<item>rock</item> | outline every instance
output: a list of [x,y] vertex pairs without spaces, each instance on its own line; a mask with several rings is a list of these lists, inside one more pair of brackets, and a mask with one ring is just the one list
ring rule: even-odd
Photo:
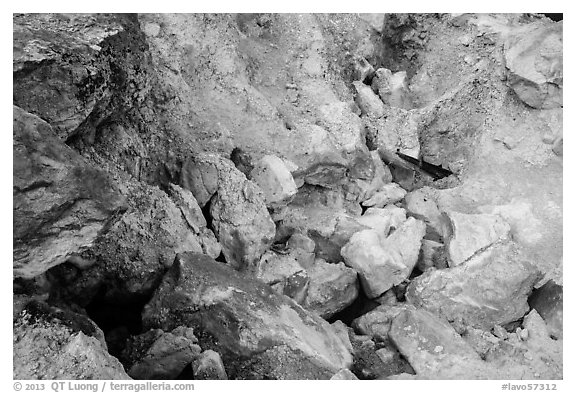
[[379,95],[383,103],[392,107],[400,108],[408,110],[412,108],[412,104],[408,88],[407,77],[407,73],[404,71],[393,73],[389,70],[385,68],[381,68],[376,71],[375,77],[372,82],[372,87]]
[[408,214],[423,221],[427,224],[427,236],[433,236],[437,238],[437,240],[441,240],[444,235],[446,223],[435,201],[427,195],[422,190],[418,189],[406,194],[404,198],[405,204],[405,208]]
[[454,330],[447,322],[424,310],[416,309],[402,311],[393,321],[389,333],[390,340],[407,360],[416,372],[418,376],[431,379],[477,379],[485,376],[484,366],[480,357]]
[[450,227],[447,231],[447,237],[446,241],[450,266],[453,267],[461,264],[473,257],[476,253],[480,252],[494,243],[504,241],[509,238],[510,227],[508,223],[498,215],[480,214],[463,214],[455,212],[448,212],[447,216],[449,220]]
[[279,203],[287,203],[297,193],[297,188],[292,175],[282,160],[276,156],[270,155],[266,155],[259,160],[251,172],[251,177],[253,181],[257,183],[264,193],[267,207],[272,207]]
[[356,57],[354,60],[354,71],[353,76],[356,81],[364,82],[368,80],[373,77],[374,73],[374,69],[372,65],[363,57]]
[[277,237],[286,237],[294,233],[299,233],[304,234],[315,242],[315,253],[318,258],[322,258],[331,263],[336,263],[342,261],[342,257],[340,253],[341,248],[345,245],[354,233],[368,228],[361,224],[353,217],[341,210],[336,210],[332,208],[317,206],[309,206],[305,207],[297,206],[289,206],[285,214],[279,222],[277,233]]
[[59,296],[84,306],[90,303],[97,294],[112,306],[129,304],[133,301],[150,296],[167,269],[173,262],[177,253],[187,251],[204,252],[203,242],[190,227],[179,208],[168,195],[157,187],[153,187],[137,182],[125,180],[122,186],[129,208],[106,233],[99,238],[91,248],[82,254],[83,259],[99,262],[86,269],[80,270],[66,263],[51,269],[49,273]]
[[352,303],[358,295],[359,286],[356,271],[347,267],[341,262],[337,264],[330,264],[321,259],[317,259],[311,267],[306,269],[310,282],[306,298],[303,304],[303,307],[316,313],[326,320],[344,309]]
[[351,354],[353,351],[353,349],[349,334],[349,327],[340,320],[337,320],[332,323],[331,324],[332,329],[334,332],[340,339],[345,346],[349,351]]
[[388,335],[392,322],[397,315],[406,310],[412,310],[415,308],[411,305],[399,304],[394,306],[384,305],[379,306],[369,312],[354,320],[352,325],[357,333],[369,336],[375,341],[385,341],[388,339]]
[[94,336],[96,329],[92,323],[83,323],[87,318],[69,318],[72,314],[54,314],[52,309],[48,308],[40,309],[36,307],[25,309],[14,323],[13,328],[13,378],[18,380],[27,379],[66,379],[70,380],[85,379],[130,379],[117,359],[108,354],[106,346]]
[[389,205],[384,208],[376,208],[372,207],[367,209],[362,216],[357,219],[359,223],[375,230],[384,238],[387,236],[390,230],[399,228],[406,220],[406,211],[402,208],[393,205]]
[[74,254],[80,253],[92,246],[97,237],[103,235],[126,208],[124,199],[120,194],[117,185],[102,171],[92,167],[73,150],[57,138],[50,125],[38,117],[14,106],[13,111],[13,261],[13,271],[14,277],[32,278],[65,261]]
[[187,223],[195,234],[199,237],[198,241],[200,242],[203,252],[213,258],[217,258],[220,254],[222,250],[221,246],[218,242],[213,232],[207,228],[207,223],[202,211],[196,200],[191,192],[176,185],[170,183],[169,188],[170,196],[180,210]]
[[297,302],[302,304],[307,295],[310,281],[307,271],[301,266],[293,255],[281,255],[268,251],[262,257],[256,266],[255,277],[263,281],[274,289],[277,293],[285,295],[292,298]]
[[543,23],[529,24],[519,28],[509,36],[505,44],[505,53],[506,67],[508,71],[508,83],[520,99],[531,107],[539,109],[548,109],[561,107],[563,103],[563,23]]
[[160,333],[160,335],[145,352],[141,358],[129,369],[128,374],[135,379],[175,379],[181,374],[185,367],[199,357],[202,349],[196,344],[197,340],[193,334],[193,330],[182,327],[179,330],[175,329],[170,333]]
[[324,320],[305,310],[288,298],[277,294],[265,284],[247,276],[243,276],[224,264],[218,263],[203,254],[185,253],[178,256],[151,300],[146,306],[143,313],[144,327],[168,330],[181,325],[195,328],[201,347],[219,352],[230,378],[262,379],[329,378],[339,370],[350,366],[352,358],[345,346]]
[[386,14],[382,13],[361,13],[357,15],[359,16],[359,18],[365,21],[375,30],[380,33],[382,32],[383,28],[385,22]]
[[374,93],[370,87],[361,82],[357,81],[353,83],[357,94],[356,98],[356,102],[360,108],[363,115],[375,118],[381,118],[384,114],[384,105],[378,96]]
[[369,136],[375,149],[383,148],[394,153],[398,150],[402,153],[412,157],[420,157],[420,143],[419,136],[426,123],[421,115],[416,111],[410,111],[399,108],[385,106],[385,114],[379,119],[363,117]]
[[211,197],[210,214],[212,218],[212,225],[227,262],[239,270],[252,269],[254,264],[272,243],[275,233],[275,226],[266,208],[262,192],[256,184],[250,181],[228,161],[216,155],[205,154],[185,162],[182,173],[182,186],[191,190],[201,206]]
[[391,361],[383,361],[380,355],[383,348],[390,349],[382,346],[382,342],[377,344],[368,337],[359,335],[351,335],[351,339],[354,350],[354,362],[351,371],[361,379],[382,379],[392,375],[404,372],[409,372],[413,373],[412,369],[406,361],[400,358],[396,353]]
[[206,220],[198,203],[191,192],[174,184],[169,184],[169,190],[170,196],[174,201],[182,213],[188,224],[195,232],[197,235],[200,231],[200,228],[203,228],[207,226]]
[[395,285],[399,284],[409,276],[417,261],[419,253],[421,242],[425,232],[425,223],[410,217],[402,225],[383,241],[375,230],[364,230],[353,235],[350,240],[342,249],[341,253],[347,266],[352,268],[358,272],[364,291],[369,298],[377,297]]
[[466,262],[453,268],[440,270],[429,270],[412,281],[408,288],[406,295],[407,300],[419,308],[423,308],[450,321],[461,321],[466,325],[488,330],[493,326],[509,323],[522,317],[528,310],[527,297],[541,276],[534,264],[518,246],[510,242],[505,244],[498,244],[473,257]]
[[25,110],[42,118],[54,128],[55,136],[64,141],[93,113],[103,109],[112,97],[113,84],[110,75],[112,71],[102,48],[109,47],[110,42],[122,35],[123,27],[118,16],[113,15],[79,14],[23,14],[14,14],[13,27],[13,41],[14,103]]
[[193,369],[194,379],[201,380],[226,380],[228,379],[224,365],[218,353],[212,350],[206,350],[196,359],[194,361],[192,367]]
[[440,243],[430,240],[423,239],[422,241],[421,252],[417,264],[418,269],[422,272],[432,268],[437,269],[443,269],[448,267],[447,261],[445,253],[445,248],[444,244]]
[[358,380],[358,378],[348,369],[342,369],[331,377],[330,380]]
[[377,207],[381,208],[389,204],[392,204],[401,201],[407,193],[405,190],[395,183],[390,183],[385,185],[379,190],[369,199],[362,202],[362,206],[373,207]]
[[546,323],[550,335],[556,338],[563,339],[563,287],[550,280],[541,287],[535,290],[531,295],[528,300],[530,307],[536,310]]

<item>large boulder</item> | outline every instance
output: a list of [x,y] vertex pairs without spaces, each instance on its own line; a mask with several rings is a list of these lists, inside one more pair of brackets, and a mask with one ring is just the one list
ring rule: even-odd
[[563,26],[562,22],[557,23],[543,22],[539,23],[529,24],[518,29],[509,36],[505,44],[505,53],[506,67],[508,71],[508,82],[510,86],[521,100],[531,107],[539,109],[548,109],[562,107],[563,103]]
[[65,261],[74,254],[83,252],[93,244],[97,237],[105,233],[126,208],[117,186],[104,172],[89,165],[74,151],[57,138],[51,126],[40,118],[14,106],[13,111],[13,256],[14,277],[32,278]]
[[448,212],[449,229],[445,240],[447,247],[449,258],[449,265],[453,267],[463,263],[477,253],[483,250],[493,244],[500,241],[505,241],[509,238],[510,226],[503,218],[498,215],[482,214],[465,214],[454,212]]
[[205,154],[190,158],[184,163],[181,178],[182,187],[191,190],[200,206],[204,206],[210,201],[209,207],[213,228],[228,263],[240,270],[253,268],[254,264],[272,243],[276,228],[265,205],[265,197],[261,189],[234,166],[232,162],[214,154]]
[[297,188],[292,175],[283,160],[276,156],[272,155],[266,155],[259,160],[251,172],[251,179],[258,184],[264,193],[267,206],[272,207],[280,203],[287,203],[297,193]]
[[106,104],[111,99],[113,86],[110,64],[106,61],[103,48],[111,41],[123,32],[123,27],[118,18],[109,14],[28,14],[14,14],[13,35],[14,103],[28,111],[37,115],[52,125],[58,138],[65,140],[93,113]]
[[466,262],[451,269],[429,270],[412,281],[407,290],[406,299],[417,307],[425,309],[450,321],[459,321],[471,326],[483,329],[490,329],[495,325],[502,325],[519,319],[529,310],[527,299],[534,286],[542,276],[529,258],[513,241],[505,244],[498,244],[473,257]]
[[407,309],[396,316],[391,325],[389,333],[390,339],[414,369],[419,377],[431,379],[475,379],[487,377],[483,362],[480,357],[447,322],[424,310],[416,309]]
[[358,232],[353,235],[350,240],[341,250],[341,254],[346,264],[358,272],[365,294],[371,298],[377,297],[392,287],[399,284],[408,278],[418,260],[421,243],[425,233],[425,223],[411,217],[383,241],[381,235],[376,231],[371,229]]
[[13,329],[13,378],[18,380],[27,379],[65,379],[69,380],[86,379],[130,379],[117,359],[108,354],[106,346],[99,338],[103,334],[97,327],[84,316],[73,313],[55,309],[46,305],[41,306],[34,302],[27,305],[14,322]]
[[143,323],[146,328],[158,328],[169,330],[182,325],[194,328],[202,348],[215,350],[220,353],[229,377],[289,379],[300,378],[318,379],[329,378],[340,369],[349,367],[352,360],[351,355],[327,322],[312,313],[306,311],[290,299],[277,294],[268,286],[260,281],[242,275],[226,265],[219,263],[204,255],[192,253],[179,254],[159,287],[143,312]]

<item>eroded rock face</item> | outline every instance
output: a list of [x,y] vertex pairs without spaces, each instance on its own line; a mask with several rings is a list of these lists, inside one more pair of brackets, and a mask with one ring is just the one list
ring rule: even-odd
[[57,138],[51,126],[40,118],[14,106],[13,111],[13,135],[14,169],[13,200],[14,204],[13,265],[15,277],[32,278],[65,261],[73,254],[83,252],[93,244],[97,237],[105,233],[126,208],[124,199],[119,192],[118,187],[105,173],[91,166],[76,153]]
[[488,330],[494,326],[514,321],[520,318],[529,310],[527,300],[529,293],[542,276],[528,256],[514,243],[500,244],[490,248],[460,265],[450,269],[430,270],[413,280],[409,286],[406,295],[407,300],[419,308],[423,308],[449,321],[461,321],[467,325]]
[[106,346],[94,336],[102,335],[93,324],[84,322],[88,318],[81,316],[74,317],[73,313],[61,314],[48,307],[26,307],[14,322],[13,351],[13,379],[130,379],[117,359],[108,354]]
[[563,103],[563,22],[557,23],[547,23],[531,24],[519,29],[509,37],[505,45],[505,56],[509,85],[521,100],[533,108],[546,109],[561,107]]
[[101,56],[102,47],[113,37],[125,30],[116,18],[105,15],[75,14],[19,14],[14,16],[14,60],[13,64],[15,84],[14,97],[15,103],[26,110],[39,116],[52,125],[57,136],[65,141],[97,107],[110,100],[112,94],[111,89],[110,66]]
[[155,327],[169,330],[180,325],[193,327],[203,348],[217,350],[221,355],[230,378],[328,378],[342,368],[348,368],[352,360],[349,352],[327,323],[313,314],[306,311],[288,298],[276,294],[265,284],[241,275],[232,269],[201,254],[186,253],[178,256],[152,299],[143,312],[143,323],[147,328]]
[[546,323],[549,333],[556,338],[563,338],[563,287],[550,280],[544,285],[533,292],[529,299],[529,303],[532,308],[536,310]]

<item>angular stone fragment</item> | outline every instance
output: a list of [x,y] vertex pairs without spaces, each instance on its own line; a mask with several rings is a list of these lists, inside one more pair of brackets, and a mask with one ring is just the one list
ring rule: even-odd
[[356,331],[361,334],[370,336],[374,341],[385,341],[388,339],[388,335],[392,322],[397,315],[406,310],[415,310],[414,306],[407,304],[399,304],[395,306],[382,305],[354,320],[352,325]]
[[412,281],[406,293],[406,299],[417,307],[426,309],[450,321],[460,321],[467,325],[488,330],[494,326],[509,323],[522,317],[528,310],[527,298],[533,287],[542,276],[533,263],[519,247],[511,242],[505,244],[498,244],[475,256],[466,262],[453,268],[438,270],[429,270]]
[[435,201],[428,196],[422,191],[418,189],[410,192],[404,197],[406,213],[424,221],[430,228],[426,230],[429,235],[443,236],[444,232],[445,221],[442,217],[442,215]]
[[95,329],[93,324],[77,323],[82,321],[70,319],[54,313],[52,309],[37,309],[26,308],[14,323],[13,332],[13,379],[67,379],[71,380],[82,379],[130,379],[117,359],[108,354],[106,346],[94,336]]
[[174,184],[170,184],[169,189],[170,195],[182,213],[188,224],[197,234],[201,230],[199,229],[207,226],[206,220],[198,203],[190,191]]
[[390,183],[385,185],[380,189],[370,198],[362,202],[363,206],[373,207],[377,207],[381,208],[386,206],[386,205],[395,203],[401,201],[405,196],[408,193],[396,183]]
[[356,271],[347,267],[341,262],[337,264],[330,264],[321,259],[317,259],[311,267],[305,270],[310,278],[310,282],[307,295],[303,304],[304,308],[313,311],[325,319],[327,319],[348,306],[355,300],[358,295],[359,286]]
[[384,112],[384,105],[378,96],[374,93],[370,87],[361,82],[357,81],[353,83],[357,93],[356,101],[362,112],[362,114],[375,118],[379,118],[383,116]]
[[389,70],[385,68],[381,68],[376,71],[376,74],[372,82],[372,86],[384,103],[392,107],[407,109],[411,109],[412,105],[409,94],[407,79],[407,73],[404,71],[393,73]]
[[203,348],[212,348],[220,353],[229,377],[290,379],[299,378],[329,378],[340,369],[349,367],[352,360],[350,353],[326,321],[302,308],[289,298],[277,294],[268,286],[260,281],[238,273],[224,264],[216,262],[205,255],[189,253],[179,255],[151,300],[146,306],[143,313],[143,322],[146,327],[154,327],[169,330],[177,326],[193,327]]
[[422,239],[425,233],[425,223],[409,217],[402,225],[383,241],[378,233],[373,230],[364,230],[353,235],[350,240],[342,249],[341,253],[346,264],[356,270],[359,274],[363,289],[367,296],[371,298],[377,297],[395,285],[399,284],[409,276],[417,261]]
[[422,272],[432,268],[441,269],[448,267],[445,252],[445,248],[444,244],[440,243],[430,240],[423,239],[422,243],[421,252],[418,261],[417,265],[418,269]]
[[485,367],[480,357],[447,322],[424,310],[414,309],[401,312],[393,321],[389,333],[390,340],[407,360],[414,369],[418,376],[431,379],[474,379],[486,377]]
[[182,186],[192,191],[200,206],[204,206],[210,199],[210,213],[213,219],[212,224],[216,237],[221,245],[226,261],[239,270],[250,269],[272,242],[275,234],[275,226],[266,207],[263,193],[256,184],[248,180],[230,161],[213,154],[204,154],[190,159],[183,165],[181,182]]
[[282,160],[276,156],[270,155],[266,155],[257,162],[251,173],[252,180],[257,183],[264,193],[267,206],[271,207],[281,203],[286,203],[297,193],[297,188],[291,173]]
[[510,34],[505,45],[505,58],[508,71],[508,83],[521,100],[533,108],[542,109],[549,109],[563,106],[563,23],[532,23],[517,29],[514,33]]
[[110,179],[106,173],[87,164],[81,156],[57,138],[50,125],[38,117],[13,106],[13,263],[14,277],[32,278],[65,261],[75,253],[80,253],[92,246],[97,237],[103,234],[109,229],[112,222],[126,210],[125,201],[119,192],[118,186]]
[[463,263],[478,252],[495,243],[501,241],[508,239],[510,231],[510,226],[503,218],[498,215],[482,214],[464,214],[456,212],[448,212],[447,216],[449,220],[450,227],[447,241],[446,241],[449,259],[449,265],[453,267]]
[[192,364],[194,379],[203,380],[226,380],[228,379],[224,365],[218,353],[212,350],[206,350],[200,354],[200,355]]
[[139,360],[129,369],[128,374],[135,379],[176,379],[188,364],[192,363],[201,353],[201,348],[195,344],[197,340],[192,333],[192,338],[187,337],[186,329],[192,331],[192,329],[182,327],[178,329],[174,329],[171,333],[162,333],[145,352],[143,357]]

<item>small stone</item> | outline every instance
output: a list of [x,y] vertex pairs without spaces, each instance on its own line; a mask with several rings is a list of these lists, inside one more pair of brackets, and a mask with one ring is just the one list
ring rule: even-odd
[[369,199],[363,202],[362,201],[362,205],[368,207],[377,207],[382,208],[387,205],[395,203],[400,201],[406,196],[407,192],[401,187],[396,183],[390,183],[385,185],[379,190]]
[[370,87],[361,82],[352,82],[355,88],[357,93],[356,102],[364,115],[375,118],[381,118],[384,114],[384,104],[376,94],[372,90]]
[[200,355],[192,364],[194,379],[201,380],[227,380],[228,378],[222,361],[219,354],[212,350],[206,350],[200,354]]
[[273,155],[266,155],[257,162],[251,172],[251,179],[257,183],[264,193],[266,201],[266,205],[270,207],[280,203],[287,203],[297,193],[297,188],[292,175],[283,160]]

